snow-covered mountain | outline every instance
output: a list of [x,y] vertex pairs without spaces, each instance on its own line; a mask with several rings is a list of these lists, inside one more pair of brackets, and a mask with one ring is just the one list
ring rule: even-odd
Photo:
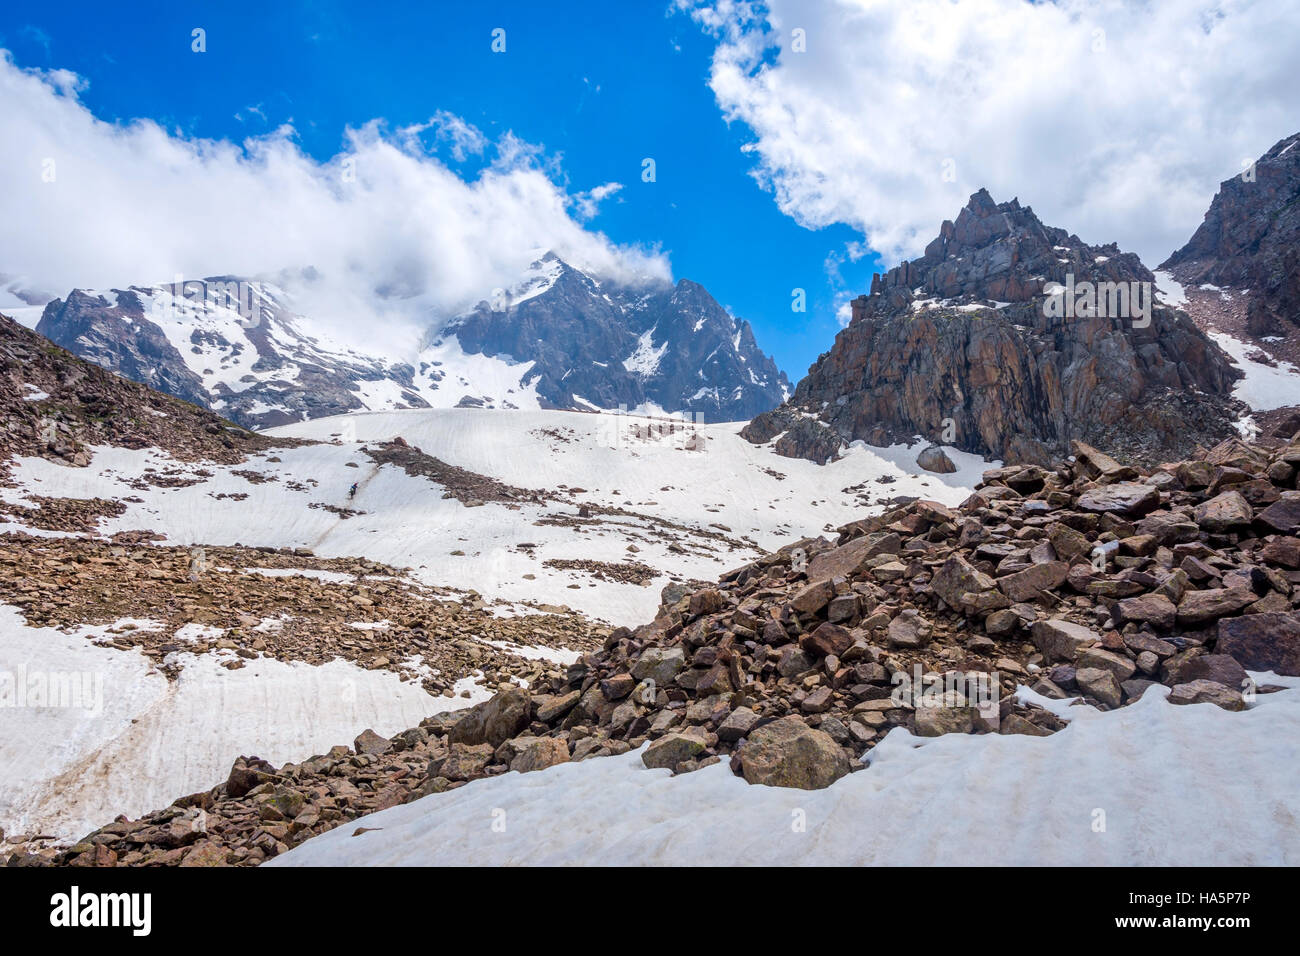
[[[628,288],[601,281],[549,253],[533,264],[522,282],[450,321],[433,342],[454,335],[467,352],[531,361],[523,380],[544,408],[634,408],[692,412],[709,422],[734,421],[776,406],[789,394],[789,380],[758,347],[748,322],[734,318],[698,283],[684,279],[673,285]],[[466,404],[490,404],[494,396],[469,395]]]
[[172,284],[101,291],[77,289],[47,304],[35,330],[75,354],[136,381],[216,411],[241,425],[259,428],[362,409],[427,406],[415,384],[414,366],[349,349],[312,330],[310,320],[294,312],[287,292],[272,283],[225,276]]
[[426,329],[398,354],[352,348],[331,339],[323,324],[297,310],[293,294],[274,282],[232,276],[102,291],[77,289],[45,305],[36,330],[81,357],[173,395],[210,408],[247,427],[264,428],[348,412],[430,407],[614,409],[693,413],[708,422],[745,419],[780,404],[790,390],[787,378],[757,346],[748,323],[731,316],[696,282],[627,288],[604,282],[549,254],[536,261],[510,289],[497,290],[470,311],[449,317],[409,316],[411,327]]

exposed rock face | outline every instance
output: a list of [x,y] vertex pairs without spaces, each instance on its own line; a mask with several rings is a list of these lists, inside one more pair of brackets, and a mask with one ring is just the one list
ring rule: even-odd
[[[998,205],[981,189],[953,221],[946,221],[924,255],[874,278],[870,295],[854,299],[852,320],[810,370],[786,405],[753,421],[742,434],[755,443],[789,435],[798,415],[813,415],[824,428],[777,448],[782,453],[822,461],[828,432],[845,441],[860,439],[879,446],[917,436],[1006,461],[1045,463],[1066,453],[1075,438],[1106,448],[1123,459],[1149,462],[1186,457],[1198,443],[1211,444],[1232,434],[1231,421],[1241,409],[1228,395],[1239,372],[1186,315],[1154,299],[1154,278],[1136,256],[1109,246],[1089,246],[1063,230],[1047,226],[1015,200]],[[1118,282],[1131,296],[1128,306],[1096,286]],[[1068,311],[1061,296],[1048,301],[1057,284],[1075,292]],[[1093,283],[1097,304],[1089,312],[1084,283]]]
[[1255,336],[1278,335],[1300,325],[1300,201],[1300,132],[1278,142],[1249,169],[1222,182],[1203,222],[1189,241],[1161,266],[1186,286],[1208,284],[1228,289],[1249,290],[1248,329]]
[[532,266],[530,278],[515,289],[450,321],[438,335],[454,334],[466,352],[509,357],[514,361],[534,363],[521,380],[534,388],[546,408],[636,407],[651,403],[671,412],[685,411],[701,415],[705,421],[740,421],[779,405],[789,392],[789,380],[756,345],[749,323],[734,318],[699,284],[683,278],[674,286],[623,288],[581,272],[550,253]]

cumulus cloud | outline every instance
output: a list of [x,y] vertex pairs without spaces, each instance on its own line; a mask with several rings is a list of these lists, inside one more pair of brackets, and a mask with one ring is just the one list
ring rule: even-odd
[[[60,295],[77,286],[105,288],[219,274],[278,276],[299,299],[300,309],[355,337],[406,335],[435,316],[463,308],[512,283],[533,259],[550,248],[576,265],[624,282],[668,279],[668,263],[659,251],[616,245],[583,225],[610,186],[572,196],[557,181],[555,158],[507,133],[493,144],[477,129],[448,112],[416,127],[389,131],[379,120],[348,131],[340,154],[320,163],[298,148],[292,128],[284,127],[240,143],[188,138],[144,119],[124,124],[99,121],[78,98],[83,82],[72,72],[20,69],[0,50],[0,215],[0,271]],[[463,179],[425,145],[431,140],[460,160],[479,153],[492,156],[476,176]]]
[[717,41],[709,83],[725,116],[752,129],[756,176],[786,213],[808,228],[841,222],[861,230],[867,243],[890,261],[916,255],[977,188],[986,186],[999,202],[1018,196],[1045,220],[1095,243],[1116,241],[1154,266],[1191,236],[1220,183],[1295,129],[1295,70],[1300,58],[1300,5],[1269,0],[1059,0],[1032,4],[1026,0],[770,0],[766,2],[677,0]]

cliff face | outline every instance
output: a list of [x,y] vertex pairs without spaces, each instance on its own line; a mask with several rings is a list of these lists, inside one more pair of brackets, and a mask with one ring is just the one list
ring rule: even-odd
[[1249,290],[1248,331],[1254,336],[1285,335],[1300,329],[1300,132],[1278,142],[1254,164],[1253,168],[1222,182],[1203,222],[1189,241],[1160,267],[1188,286],[1210,285],[1237,290]]
[[1134,461],[1172,460],[1229,436],[1241,407],[1229,397],[1236,373],[1225,354],[1183,313],[1158,301],[1153,277],[1136,256],[1112,245],[1090,247],[1064,230],[1046,226],[1015,200],[999,205],[982,189],[927,247],[923,256],[874,277],[870,294],[853,301],[852,320],[810,370],[786,405],[753,421],[742,434],[756,443],[778,437],[778,452],[824,461],[826,448],[857,439],[876,445],[921,438],[1010,462],[1046,463],[1068,453],[1071,440],[1082,440]]

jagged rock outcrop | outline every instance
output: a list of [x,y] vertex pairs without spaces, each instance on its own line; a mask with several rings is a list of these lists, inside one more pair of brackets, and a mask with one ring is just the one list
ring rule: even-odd
[[1212,285],[1221,288],[1249,291],[1247,330],[1254,336],[1281,335],[1300,326],[1300,147],[1300,132],[1278,142],[1250,168],[1222,182],[1202,223],[1187,244],[1173,254],[1160,268],[1171,272],[1179,282],[1189,286]]
[[[779,453],[824,460],[828,443],[861,439],[879,445],[921,438],[1010,462],[1046,463],[1067,452],[1076,438],[1105,448],[1123,458],[1148,463],[1187,456],[1198,443],[1211,444],[1232,434],[1232,422],[1243,409],[1229,397],[1237,373],[1225,354],[1183,313],[1156,300],[1153,276],[1134,255],[1112,245],[1090,246],[1061,229],[1046,226],[1016,200],[999,205],[982,189],[927,247],[923,256],[874,277],[870,295],[853,300],[852,320],[810,370],[786,405],[753,421],[742,434],[756,443],[778,438]],[[822,427],[802,426],[802,435],[793,437],[791,425],[811,418]]]

